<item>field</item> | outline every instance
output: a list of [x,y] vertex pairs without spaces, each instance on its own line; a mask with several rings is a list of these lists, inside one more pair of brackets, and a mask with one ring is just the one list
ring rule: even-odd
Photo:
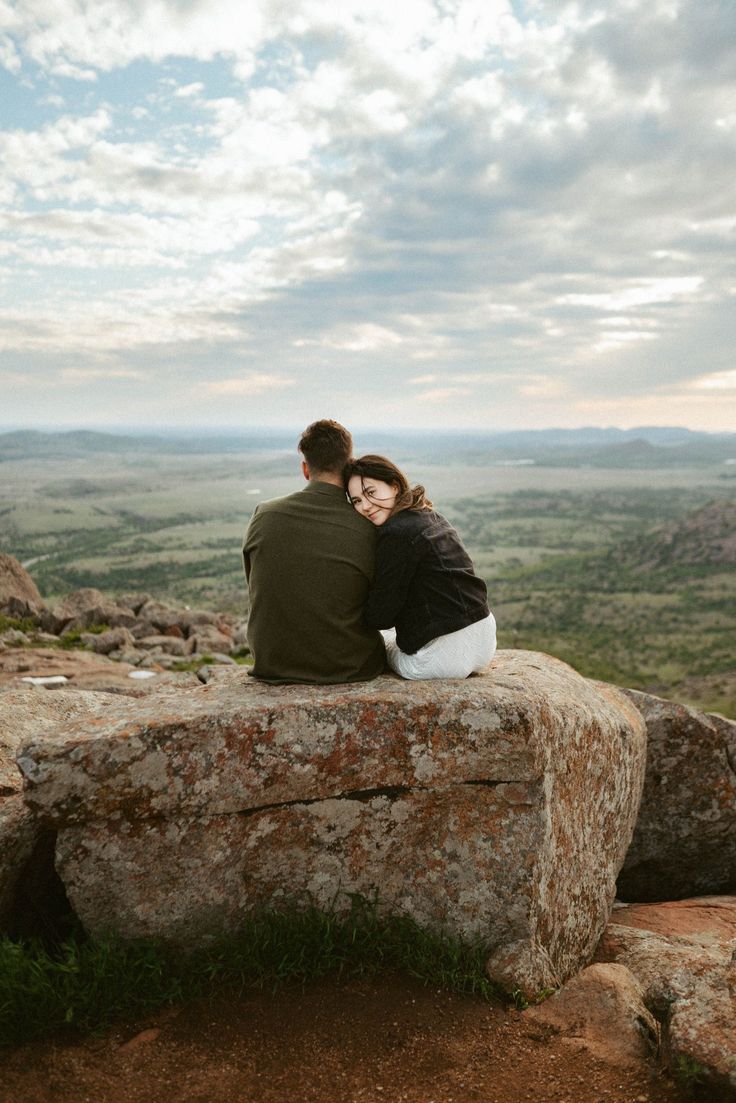
[[[736,716],[734,562],[717,550],[730,529],[736,494],[736,465],[706,457],[683,467],[647,455],[647,466],[606,465],[546,456],[534,462],[498,458],[497,452],[416,438],[392,444],[368,439],[358,442],[362,451],[384,448],[417,480],[425,484],[436,505],[457,526],[489,588],[501,646],[540,649],[567,660],[584,673]],[[247,607],[239,552],[243,534],[255,503],[300,487],[297,454],[280,441],[254,441],[247,447],[195,449],[148,441],[113,451],[101,443],[94,449],[45,454],[34,445],[0,459],[0,549],[24,561],[48,601],[84,585],[108,591],[145,590],[176,603],[241,612]]]

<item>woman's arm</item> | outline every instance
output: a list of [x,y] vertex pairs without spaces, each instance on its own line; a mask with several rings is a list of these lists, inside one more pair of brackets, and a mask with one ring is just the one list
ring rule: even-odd
[[384,530],[380,532],[376,552],[374,579],[364,611],[364,620],[370,628],[390,628],[394,626],[406,600],[410,584],[417,565],[416,552],[412,541],[404,534]]

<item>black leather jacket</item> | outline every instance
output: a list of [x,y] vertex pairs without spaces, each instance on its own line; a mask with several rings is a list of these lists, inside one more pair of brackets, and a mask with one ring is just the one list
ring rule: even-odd
[[365,623],[374,628],[396,628],[398,645],[406,654],[413,654],[432,639],[462,629],[489,615],[486,584],[474,572],[472,562],[456,531],[442,515],[432,510],[402,510],[379,527],[374,580],[364,612]]

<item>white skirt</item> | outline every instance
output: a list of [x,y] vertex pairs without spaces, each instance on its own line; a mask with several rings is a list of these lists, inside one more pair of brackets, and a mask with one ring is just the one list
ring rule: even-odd
[[406,654],[397,646],[395,628],[382,632],[386,648],[387,659],[391,669],[405,679],[420,680],[442,678],[465,678],[472,673],[479,672],[489,663],[496,651],[496,623],[492,612],[488,617],[457,631],[433,639],[413,654]]

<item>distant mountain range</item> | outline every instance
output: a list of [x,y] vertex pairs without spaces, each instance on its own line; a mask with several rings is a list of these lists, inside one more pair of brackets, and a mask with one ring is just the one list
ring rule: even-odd
[[[541,466],[586,466],[612,468],[650,468],[733,463],[736,476],[736,433],[704,433],[677,427],[641,427],[627,430],[591,427],[578,429],[515,430],[495,433],[459,432],[439,432],[364,430],[356,433],[356,445],[387,453],[400,461],[407,456],[433,461],[486,465],[530,462]],[[226,454],[271,451],[295,452],[298,433],[279,430],[188,434],[184,432],[138,435],[81,430],[54,432],[22,430],[0,434],[0,462],[25,459],[67,458],[101,454]]]

